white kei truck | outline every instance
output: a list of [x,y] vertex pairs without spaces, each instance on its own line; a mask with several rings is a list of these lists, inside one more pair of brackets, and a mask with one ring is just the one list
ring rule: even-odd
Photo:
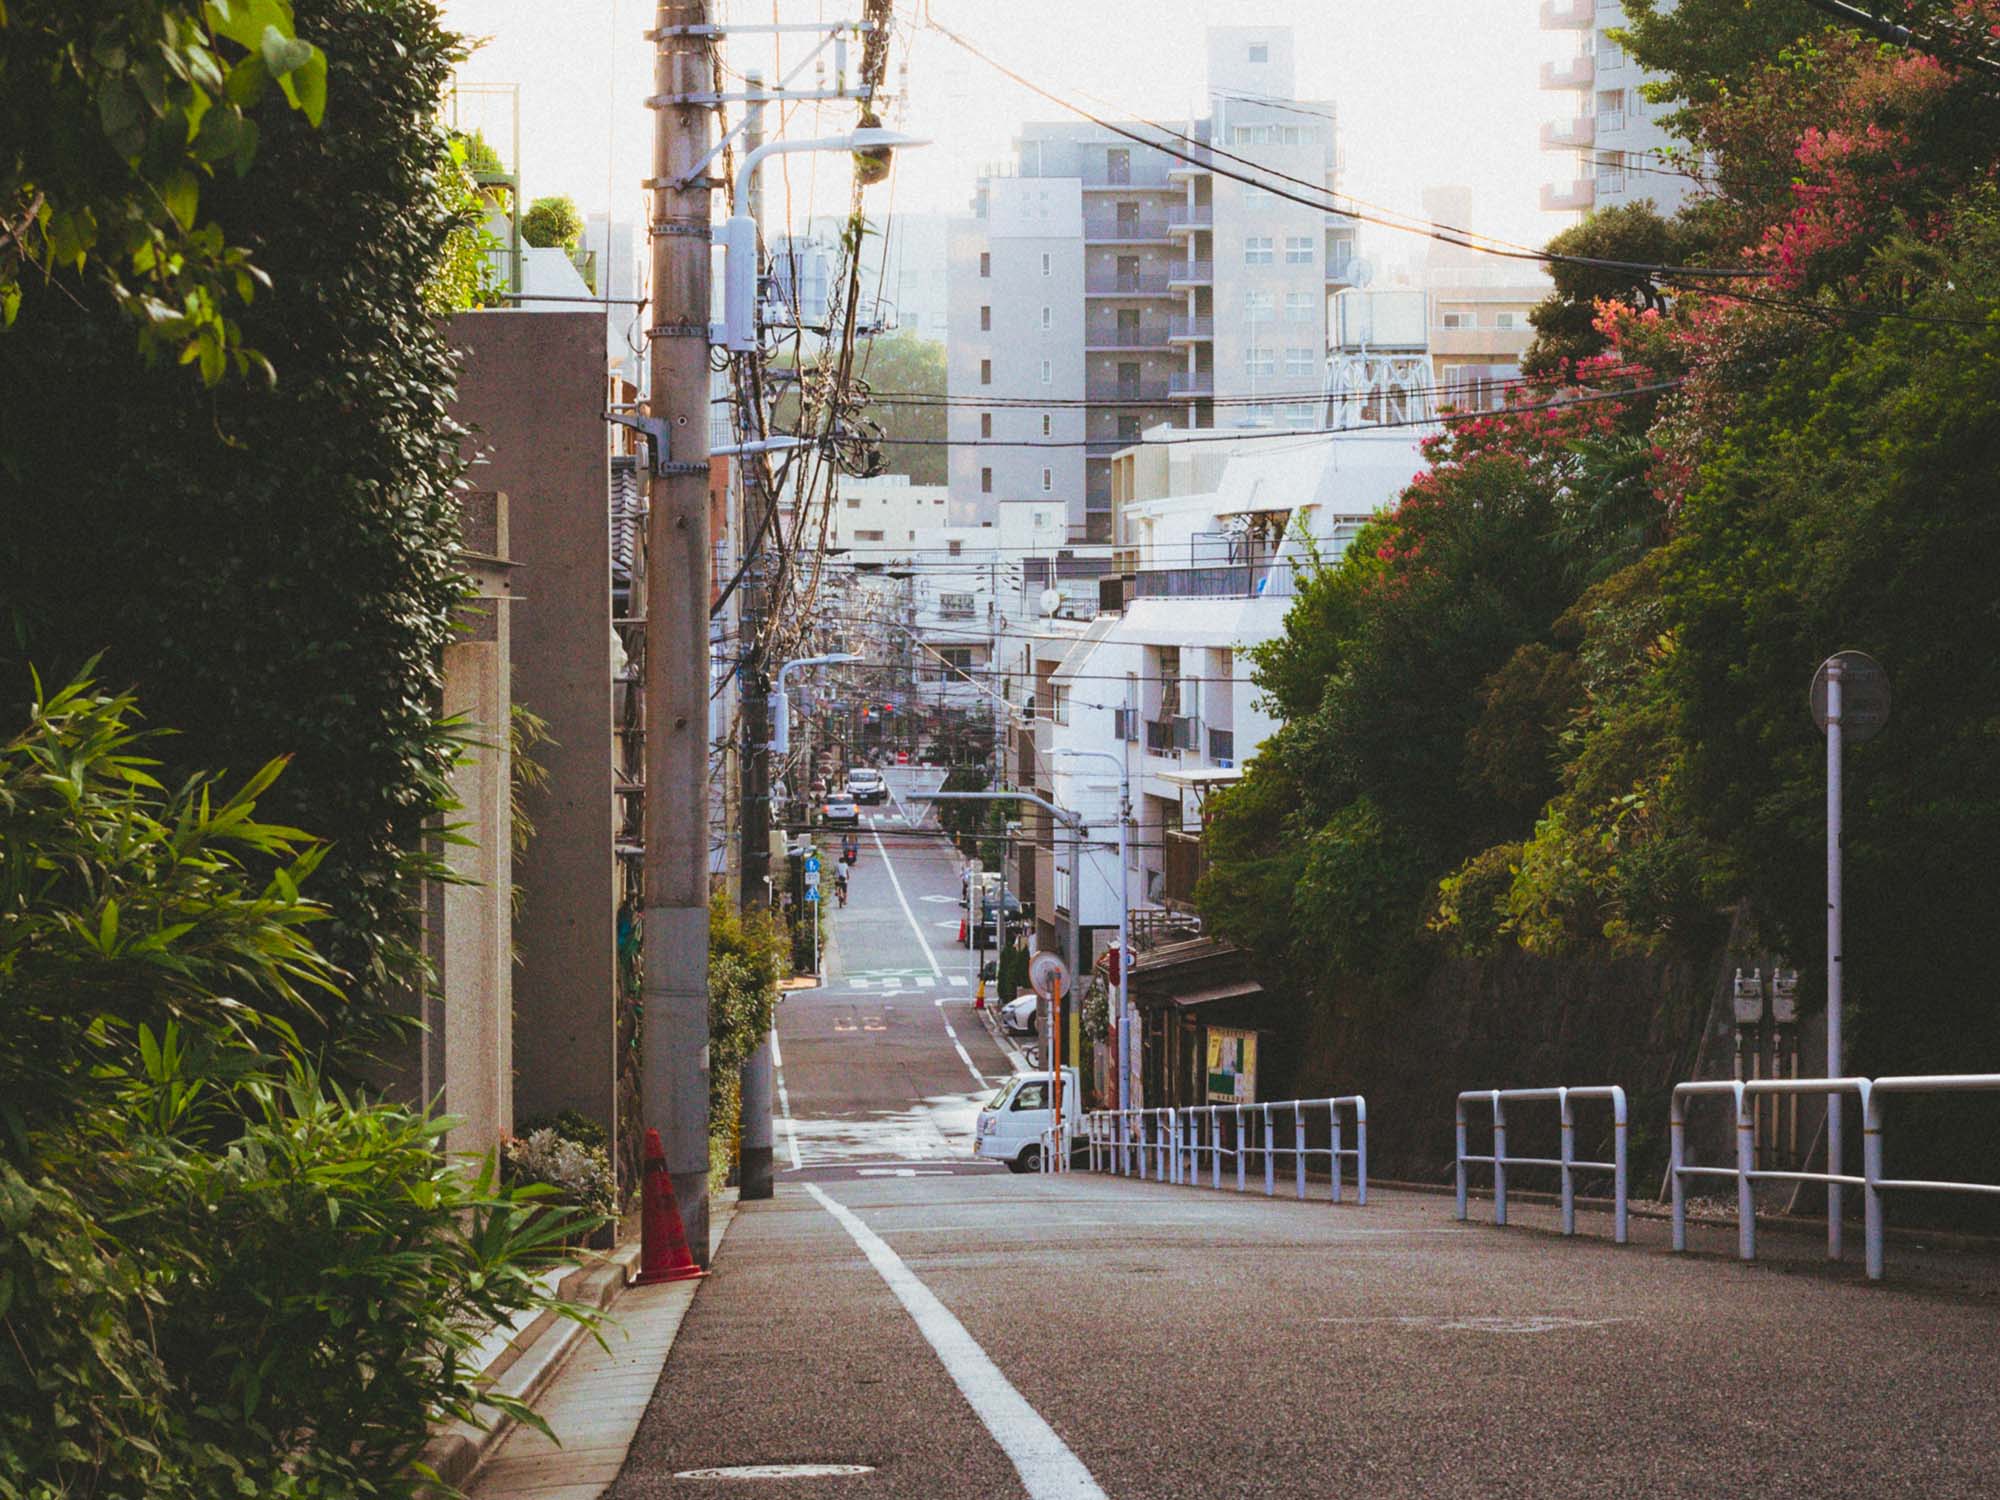
[[[1021,1173],[1039,1171],[1044,1134],[1054,1125],[1051,1071],[1016,1073],[1003,1084],[979,1112],[976,1129],[975,1157],[1004,1161],[1010,1171]],[[1062,1109],[1067,1143],[1072,1154],[1084,1143],[1084,1106],[1076,1070],[1068,1066],[1063,1067]]]

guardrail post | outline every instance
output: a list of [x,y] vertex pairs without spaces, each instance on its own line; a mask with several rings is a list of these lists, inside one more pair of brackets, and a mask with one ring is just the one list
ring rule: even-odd
[[1883,1177],[1882,1121],[1879,1097],[1869,1082],[1862,1083],[1864,1237],[1866,1273],[1870,1280],[1880,1280],[1884,1273],[1884,1216],[1879,1183]]
[[1499,1090],[1490,1093],[1493,1117],[1493,1173],[1495,1204],[1495,1224],[1502,1227],[1507,1223],[1505,1147],[1506,1135],[1504,1103]]
[[1732,1091],[1735,1112],[1737,1147],[1737,1185],[1739,1224],[1739,1255],[1743,1261],[1753,1261],[1755,1254],[1755,1209],[1753,1172],[1755,1143],[1754,1126],[1748,1109],[1748,1097],[1740,1081]]
[[1557,1095],[1559,1111],[1560,1145],[1560,1197],[1562,1234],[1573,1237],[1576,1231],[1573,1177],[1574,1147],[1574,1126],[1573,1109],[1567,1088],[1558,1088]]
[[1234,1110],[1233,1125],[1236,1160],[1236,1190],[1240,1193],[1245,1190],[1246,1181],[1245,1120],[1244,1107],[1239,1103]]
[[1680,1090],[1676,1086],[1671,1095],[1669,1130],[1670,1140],[1671,1244],[1674,1251],[1686,1250],[1686,1194],[1683,1174],[1685,1143],[1685,1105]]
[[1342,1173],[1341,1150],[1342,1137],[1338,1101],[1328,1098],[1330,1132],[1331,1190],[1330,1201],[1336,1204],[1342,1202]]
[[1180,1125],[1180,1113],[1178,1107],[1169,1107],[1167,1121],[1170,1152],[1168,1167],[1170,1184],[1179,1185],[1181,1180]]
[[1295,1169],[1297,1198],[1303,1202],[1307,1196],[1306,1187],[1306,1124],[1302,1100],[1293,1104],[1295,1123]]
[[1263,1105],[1262,1118],[1262,1135],[1264,1178],[1264,1190],[1267,1197],[1275,1196],[1275,1153],[1273,1119],[1271,1104]]
[[1221,1117],[1221,1106],[1209,1106],[1209,1136],[1212,1155],[1211,1172],[1211,1186],[1218,1191],[1222,1185],[1222,1154],[1220,1133]]
[[1628,1244],[1628,1176],[1627,1167],[1628,1121],[1627,1101],[1622,1087],[1613,1086],[1612,1096],[1614,1115],[1614,1239],[1617,1244]]
[[1365,1097],[1358,1095],[1354,1099],[1355,1116],[1357,1205],[1366,1207],[1367,1202],[1367,1119]]
[[1468,1174],[1466,1157],[1468,1152],[1468,1120],[1465,1100],[1461,1096],[1455,1104],[1456,1204],[1455,1218],[1462,1222],[1468,1219]]

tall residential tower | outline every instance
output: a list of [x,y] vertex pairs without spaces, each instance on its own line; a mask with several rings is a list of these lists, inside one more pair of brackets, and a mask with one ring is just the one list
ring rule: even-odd
[[1641,97],[1641,86],[1656,79],[1636,64],[1611,33],[1627,24],[1621,0],[1541,0],[1540,15],[1543,30],[1577,33],[1579,49],[1571,58],[1541,65],[1540,87],[1561,97],[1566,107],[1562,117],[1541,127],[1541,146],[1567,160],[1568,170],[1541,189],[1541,207],[1548,211],[1572,210],[1583,213],[1649,198],[1662,215],[1672,215],[1689,195],[1693,182],[1666,155],[1676,144],[1657,120],[1670,106],[1651,104]]
[[1056,498],[1067,507],[1073,537],[1110,540],[1110,456],[1150,426],[1318,426],[1323,412],[1327,295],[1348,282],[1355,222],[1327,206],[1337,178],[1335,111],[1331,103],[1296,99],[1292,32],[1286,27],[1218,27],[1207,32],[1207,115],[1179,122],[1125,122],[1118,133],[1086,123],[1028,124],[1020,130],[1014,160],[978,180],[971,215],[953,222],[948,249],[951,510],[960,525],[991,520],[1000,501]]

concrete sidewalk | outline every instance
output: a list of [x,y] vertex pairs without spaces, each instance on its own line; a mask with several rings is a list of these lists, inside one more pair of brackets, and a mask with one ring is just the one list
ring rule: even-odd
[[[700,1281],[627,1288],[612,1307],[603,1332],[604,1344],[583,1338],[535,1406],[554,1432],[556,1442],[527,1426],[517,1426],[474,1475],[466,1490],[477,1500],[596,1500],[617,1477]],[[710,1235],[711,1265],[736,1212],[734,1189],[716,1200]]]

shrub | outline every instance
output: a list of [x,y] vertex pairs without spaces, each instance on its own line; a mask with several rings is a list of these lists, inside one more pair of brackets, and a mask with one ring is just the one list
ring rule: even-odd
[[588,1145],[545,1127],[508,1141],[503,1148],[503,1173],[508,1182],[521,1185],[542,1185],[551,1189],[557,1203],[606,1219],[617,1214],[618,1202],[616,1184],[604,1145]]

